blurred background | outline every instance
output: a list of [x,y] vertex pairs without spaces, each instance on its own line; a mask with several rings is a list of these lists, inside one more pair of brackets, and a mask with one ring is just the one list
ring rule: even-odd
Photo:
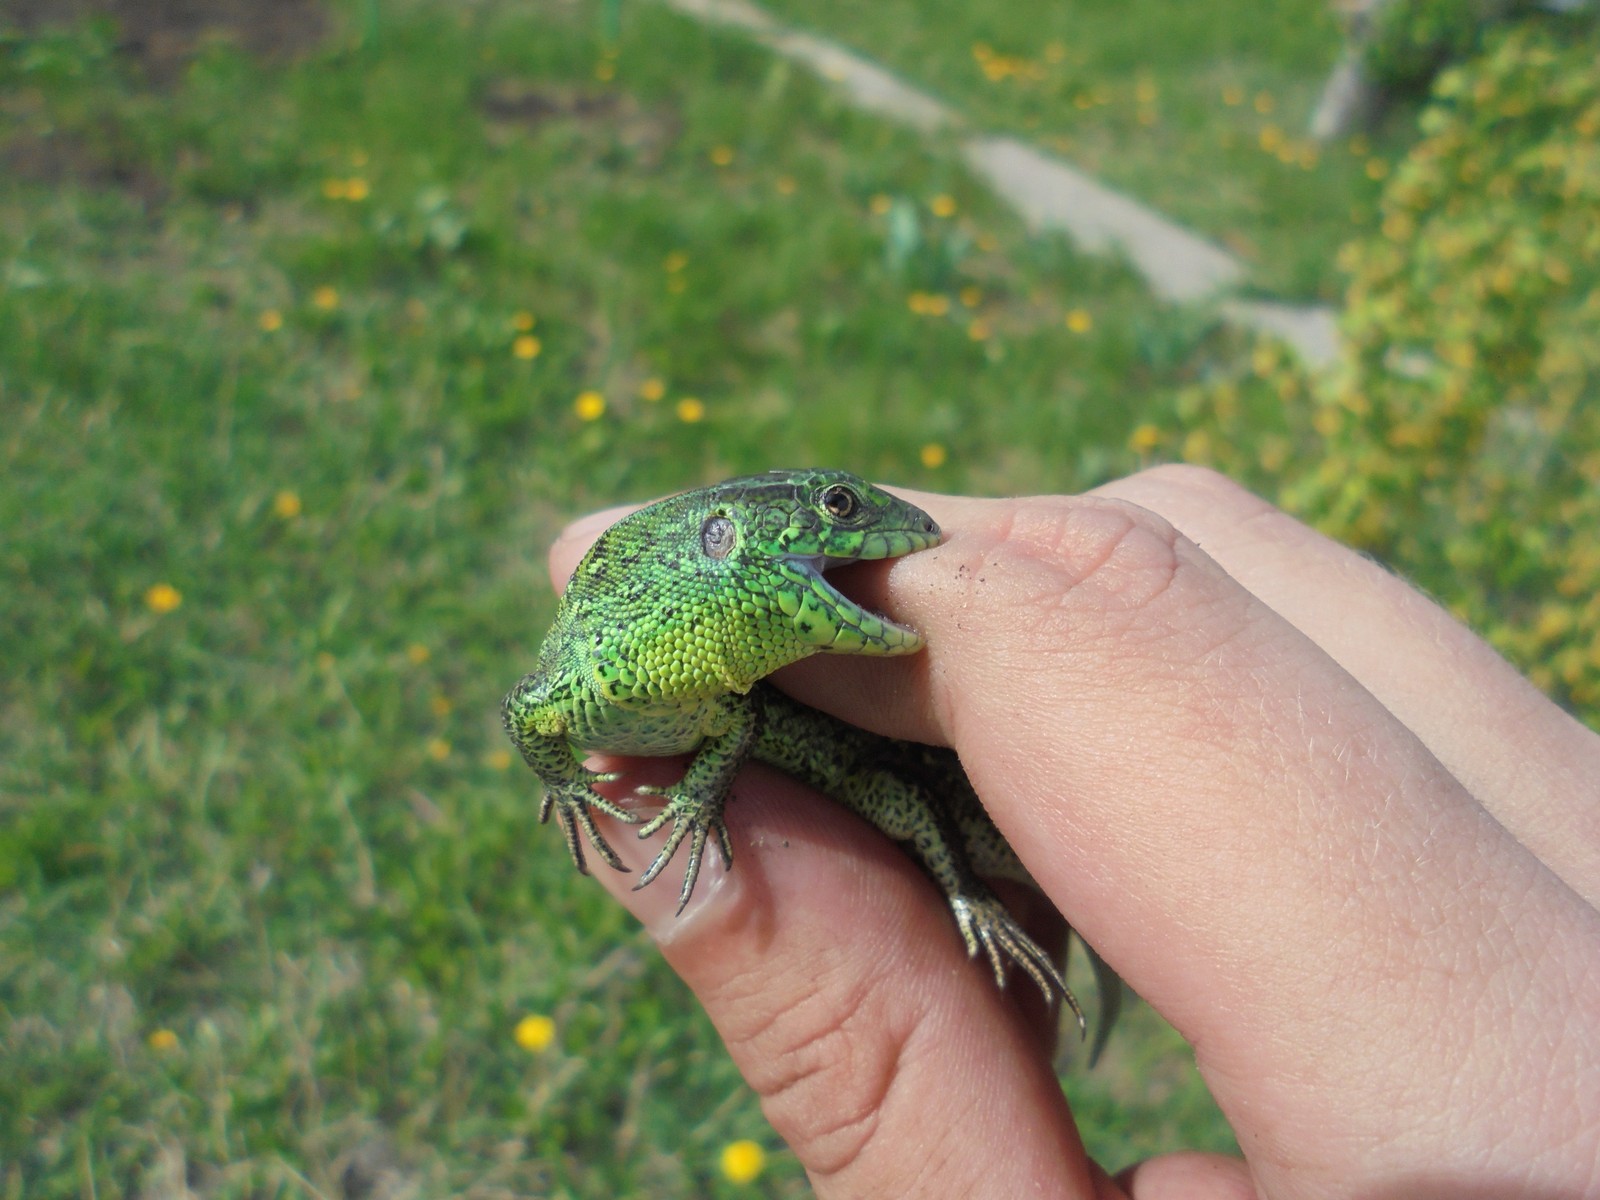
[[[692,1000],[621,912],[575,873],[498,725],[498,700],[528,665],[554,607],[543,550],[570,515],[774,466],[841,465],[890,483],[981,494],[1074,491],[1161,460],[1211,464],[1420,582],[1592,725],[1600,708],[1600,89],[1594,12],[1472,0],[1400,0],[1350,11],[1320,0],[1057,0],[767,0],[767,14],[863,53],[962,113],[966,130],[1008,133],[1136,197],[1235,256],[1241,296],[1328,306],[1341,331],[1338,357],[1313,368],[1283,344],[1224,322],[1215,303],[1167,304],[1125,263],[1028,227],[962,164],[955,131],[920,132],[856,110],[836,87],[735,30],[702,23],[653,0],[119,0],[8,0],[0,18],[0,1184],[4,1197],[800,1196],[807,1187]],[[1111,1169],[1158,1150],[1233,1145],[1177,1036],[1137,1003],[1093,1072],[1065,1052],[1061,1073],[1092,1150]]]

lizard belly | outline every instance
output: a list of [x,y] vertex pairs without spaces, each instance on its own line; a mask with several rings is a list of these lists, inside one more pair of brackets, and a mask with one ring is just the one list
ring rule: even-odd
[[699,706],[675,707],[620,708],[613,705],[592,703],[581,706],[566,730],[568,739],[577,749],[627,755],[666,756],[689,752],[701,745],[707,735],[705,716]]

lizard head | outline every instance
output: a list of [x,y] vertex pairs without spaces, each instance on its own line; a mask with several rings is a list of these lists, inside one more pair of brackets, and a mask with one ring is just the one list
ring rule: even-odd
[[776,598],[802,642],[815,649],[844,653],[899,654],[918,650],[923,642],[913,630],[866,611],[823,578],[823,571],[842,563],[898,557],[937,545],[942,535],[936,523],[924,511],[840,469],[777,470],[736,479],[707,489],[701,540],[705,555],[758,566],[777,590]]

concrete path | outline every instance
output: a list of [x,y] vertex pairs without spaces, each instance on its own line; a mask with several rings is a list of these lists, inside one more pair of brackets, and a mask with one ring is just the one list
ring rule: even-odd
[[865,58],[821,38],[788,28],[746,0],[664,0],[669,6],[700,21],[739,28],[774,51],[809,68],[841,88],[858,107],[923,132],[949,131],[958,135],[960,153],[968,165],[1035,230],[1061,230],[1085,252],[1124,254],[1158,298],[1175,303],[1216,303],[1226,320],[1283,339],[1311,366],[1327,365],[1337,353],[1337,333],[1333,310],[1322,306],[1298,306],[1236,298],[1229,294],[1246,279],[1245,265],[1222,248],[1024,141],[1003,135],[963,134],[967,124],[955,110]]

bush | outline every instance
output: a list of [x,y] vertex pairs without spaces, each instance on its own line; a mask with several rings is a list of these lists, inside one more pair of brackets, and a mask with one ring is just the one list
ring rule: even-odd
[[[1422,137],[1395,171],[1381,199],[1379,231],[1346,247],[1341,263],[1350,274],[1340,364],[1317,381],[1267,347],[1257,357],[1255,372],[1190,394],[1180,415],[1216,432],[1186,437],[1186,453],[1261,482],[1279,481],[1282,502],[1327,532],[1377,555],[1428,588],[1529,672],[1538,684],[1594,719],[1600,715],[1600,343],[1600,79],[1593,68],[1600,43],[1592,26],[1575,39],[1533,25],[1496,32],[1483,56],[1441,75],[1422,119]],[[1259,412],[1278,405],[1287,428],[1262,443]],[[1280,474],[1262,454],[1293,463]]]

